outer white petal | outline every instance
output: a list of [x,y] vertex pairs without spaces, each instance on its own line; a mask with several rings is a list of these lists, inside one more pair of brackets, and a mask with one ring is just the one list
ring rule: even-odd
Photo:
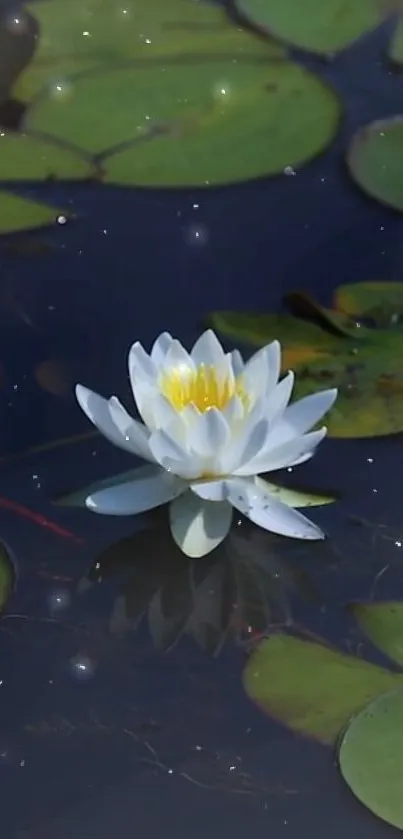
[[190,484],[190,488],[199,498],[210,501],[219,502],[227,500],[228,493],[225,479],[217,478],[218,479],[204,480]]
[[266,410],[265,414],[271,426],[274,426],[281,418],[287,406],[290,399],[294,383],[294,374],[291,370],[274,388],[269,394],[265,404]]
[[172,337],[169,332],[163,332],[156,340],[153,345],[151,352],[151,358],[157,370],[161,365],[174,339]]
[[204,332],[195,343],[191,352],[191,357],[196,367],[198,367],[202,364],[219,368],[222,364],[225,358],[224,351],[220,342],[213,331],[209,329]]
[[183,552],[190,557],[195,558],[201,557],[209,553],[217,547],[228,534],[232,519],[232,508],[227,502],[219,503],[203,501],[189,491],[170,504],[170,522],[172,535],[176,543]]
[[255,409],[248,414],[240,429],[233,435],[232,440],[224,450],[217,452],[215,470],[218,474],[233,474],[237,469],[255,459],[264,447],[268,433],[269,427],[267,420],[261,417],[260,403],[258,403]]
[[310,457],[314,451],[326,434],[326,427],[294,439],[277,447],[275,439],[275,434],[269,436],[268,440],[265,447],[255,458],[234,470],[233,474],[241,476],[248,476],[282,469],[301,461],[302,456],[309,454]]
[[218,409],[212,408],[211,410],[201,413],[197,419],[189,430],[188,441],[190,448],[199,455],[204,458],[212,458],[224,447],[226,447],[230,439],[230,428],[224,416]]
[[148,442],[149,438],[149,431],[144,425],[131,418],[120,403],[115,397],[108,401],[96,393],[81,385],[77,385],[75,390],[78,403],[89,419],[108,440],[117,446],[131,453],[153,462],[154,458],[149,448]]
[[312,394],[301,399],[293,403],[286,408],[283,415],[279,426],[276,430],[278,443],[281,443],[306,433],[316,424],[333,405],[337,396],[337,389],[329,389]]
[[95,513],[122,516],[138,514],[165,504],[178,496],[186,490],[186,484],[181,480],[159,468],[156,468],[155,474],[144,477],[140,476],[136,479],[99,491],[87,497],[86,506]]
[[257,525],[269,531],[282,535],[300,539],[316,540],[325,538],[321,529],[296,510],[274,499],[259,486],[252,481],[231,479],[227,481],[228,499],[233,506]]
[[243,376],[244,376],[245,390],[253,397],[258,398],[269,395],[273,390],[277,384],[280,373],[281,359],[281,349],[278,341],[274,341],[260,350],[252,356],[245,366]]
[[239,350],[235,350],[230,353],[231,364],[233,372],[235,377],[238,378],[243,372],[245,365],[241,354]]
[[140,342],[135,342],[129,350],[128,360],[129,374],[132,384],[135,382],[138,377],[144,378],[151,382],[155,380],[157,373],[157,369],[154,363],[150,357],[146,352]]

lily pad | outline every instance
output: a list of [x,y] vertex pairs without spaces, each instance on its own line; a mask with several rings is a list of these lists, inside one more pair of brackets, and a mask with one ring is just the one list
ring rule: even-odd
[[403,68],[403,18],[399,16],[393,35],[389,43],[387,51],[387,55],[391,62],[399,68]]
[[[83,7],[82,0],[70,0],[68,16],[64,0],[43,0],[27,6],[40,25],[40,37],[34,59],[17,84],[13,94],[27,102],[46,85],[63,84],[66,78],[94,67],[108,67],[134,59],[147,62],[162,58],[176,60],[184,57],[194,61],[202,55],[206,60],[227,57],[237,61],[245,59],[276,59],[284,55],[284,49],[273,39],[262,40],[230,21],[224,10],[215,5],[194,0],[138,0],[116,5],[115,0],[88,0]],[[102,96],[97,105],[102,108]]]
[[[295,395],[299,397],[326,387],[338,386],[339,397],[328,417],[329,435],[335,437],[369,437],[395,433],[403,431],[403,368],[400,360],[403,356],[403,330],[400,317],[400,300],[402,296],[403,284],[362,283],[336,290],[332,306],[335,316],[330,324],[324,319],[322,306],[317,306],[317,324],[313,319],[314,301],[310,299],[310,314],[307,320],[304,306],[301,319],[290,315],[267,315],[259,313],[221,312],[213,313],[208,320],[217,331],[232,339],[260,347],[276,338],[281,342],[283,349],[283,370],[294,369],[297,373]],[[364,309],[363,316],[370,317],[371,323],[367,326],[360,322],[360,305]],[[304,295],[293,295],[293,314],[297,313],[295,304],[298,299],[303,301]],[[354,312],[347,329],[344,316]],[[337,332],[338,316],[342,316],[343,328]]]
[[375,645],[392,660],[403,667],[403,603],[399,601],[387,601],[375,603],[355,603],[350,605],[350,610],[360,627]]
[[56,222],[58,216],[61,215],[68,217],[69,214],[64,210],[53,208],[45,204],[18,196],[4,191],[0,191],[0,234],[7,234],[25,230],[29,230],[50,225]]
[[67,100],[44,96],[29,112],[26,123],[28,129],[48,134],[98,156],[106,173],[105,180],[117,184],[151,186],[180,186],[230,183],[282,172],[286,165],[299,165],[324,150],[337,131],[340,109],[337,97],[325,83],[305,69],[285,60],[263,64],[224,61],[192,64],[185,69],[180,65],[151,65],[98,73],[74,82],[74,96]]
[[237,9],[252,24],[262,30],[294,46],[320,54],[330,54],[343,50],[364,34],[377,26],[382,20],[381,4],[375,0],[329,0],[303,0],[280,0],[235,0]]
[[400,688],[374,700],[351,721],[341,741],[339,752],[339,762],[342,775],[356,797],[370,810],[381,819],[398,828],[403,829],[403,804],[402,789],[403,767],[403,690]]
[[0,137],[0,180],[13,180],[78,179],[87,178],[94,175],[95,169],[90,158],[81,152],[31,134],[18,134],[14,132],[5,132]]
[[394,209],[403,212],[403,116],[398,116],[378,120],[358,130],[351,142],[347,155],[347,164],[351,175],[360,188],[373,198]]
[[247,694],[263,711],[293,730],[326,744],[332,745],[353,714],[360,710],[374,697],[403,685],[403,675],[393,673],[365,661],[322,644],[283,634],[277,634],[263,642],[253,651],[244,670],[243,682]]

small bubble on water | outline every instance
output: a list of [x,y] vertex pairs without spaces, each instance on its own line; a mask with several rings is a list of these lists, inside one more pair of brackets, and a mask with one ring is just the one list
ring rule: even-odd
[[287,165],[284,169],[284,174],[287,176],[296,176],[296,174],[297,174],[295,170],[291,165]]
[[58,224],[63,225],[65,225],[67,222],[67,217],[63,215],[59,215],[56,220]]
[[209,236],[208,231],[206,227],[201,224],[196,225],[191,225],[185,229],[185,240],[188,245],[195,246],[202,246],[208,243]]
[[5,26],[8,30],[10,32],[17,35],[21,35],[25,34],[28,30],[28,20],[25,15],[20,13],[16,14],[10,13],[6,18],[5,22]]
[[70,661],[71,670],[72,674],[81,681],[85,681],[89,679],[94,675],[96,668],[96,662],[86,654],[76,654]]
[[69,606],[71,597],[70,593],[67,589],[58,589],[51,592],[48,598],[48,605],[50,613],[53,614],[57,613],[65,609]]

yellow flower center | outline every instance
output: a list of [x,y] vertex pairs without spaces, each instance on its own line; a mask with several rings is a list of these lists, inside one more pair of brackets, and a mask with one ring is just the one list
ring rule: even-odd
[[193,405],[201,412],[205,412],[213,408],[223,410],[234,396],[238,396],[246,408],[249,401],[248,396],[240,380],[227,377],[223,379],[219,377],[214,366],[201,364],[195,371],[189,368],[177,368],[172,370],[160,380],[161,392],[174,408],[179,412],[188,406]]

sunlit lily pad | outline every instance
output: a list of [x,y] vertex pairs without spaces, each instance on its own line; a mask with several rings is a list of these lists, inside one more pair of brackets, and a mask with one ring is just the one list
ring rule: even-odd
[[381,3],[374,0],[340,0],[303,0],[254,0],[236,0],[236,6],[245,18],[260,29],[297,47],[321,54],[327,54],[337,52],[347,47],[362,35],[377,26],[382,18]]
[[378,120],[358,130],[351,143],[347,155],[347,162],[349,170],[356,183],[371,197],[396,210],[403,212],[403,116],[395,116],[386,119]]
[[304,68],[287,61],[264,64],[224,61],[192,64],[185,69],[179,65],[152,65],[95,74],[76,81],[73,96],[67,100],[50,97],[42,97],[28,114],[26,128],[49,134],[101,157],[106,181],[118,184],[153,186],[175,186],[224,184],[282,172],[286,165],[299,165],[324,150],[335,134],[339,123],[340,109],[337,97],[327,85]]
[[403,688],[376,698],[350,722],[340,744],[339,757],[340,769],[345,780],[357,798],[376,815],[393,826],[403,829],[403,801],[402,790],[403,768]]
[[42,227],[50,225],[56,222],[58,216],[63,215],[67,217],[68,215],[65,210],[53,208],[48,205],[12,194],[4,191],[0,191],[0,234],[10,233]]
[[403,675],[391,673],[360,658],[345,654],[325,645],[282,634],[277,634],[261,643],[248,660],[244,673],[244,686],[247,694],[265,712],[294,731],[304,734],[326,744],[332,744],[353,714],[360,710],[375,696],[403,685]]
[[5,132],[0,137],[0,180],[17,180],[76,179],[87,178],[94,174],[95,169],[88,156],[48,140],[28,134],[18,134],[14,132]]
[[350,609],[360,627],[375,645],[392,660],[403,667],[403,601],[386,601],[374,603],[357,603],[351,604]]
[[[328,423],[330,435],[336,437],[367,437],[396,433],[403,430],[403,336],[400,313],[403,284],[399,289],[399,284],[364,283],[336,290],[333,302],[334,317],[326,317],[322,306],[315,307],[314,301],[309,297],[309,319],[307,319],[305,294],[291,294],[293,315],[267,315],[259,313],[216,312],[208,320],[217,331],[232,339],[260,347],[276,338],[283,346],[283,370],[293,369],[297,372],[295,394],[298,397],[325,387],[338,386],[339,397],[329,415]],[[369,323],[360,320],[360,305]],[[299,300],[301,307],[301,318],[295,317]]]
[[[109,66],[135,58],[144,61],[162,58],[178,58],[204,56],[207,61],[214,58],[227,57],[234,60],[279,58],[284,51],[274,39],[261,40],[230,21],[223,9],[215,5],[194,0],[139,0],[118,4],[113,0],[87,0],[83,6],[82,0],[69,0],[69,13],[66,14],[65,0],[44,0],[29,4],[29,8],[41,27],[36,56],[15,87],[14,95],[27,101],[46,85],[63,84],[68,77],[92,67]],[[97,105],[102,108],[102,96]]]

